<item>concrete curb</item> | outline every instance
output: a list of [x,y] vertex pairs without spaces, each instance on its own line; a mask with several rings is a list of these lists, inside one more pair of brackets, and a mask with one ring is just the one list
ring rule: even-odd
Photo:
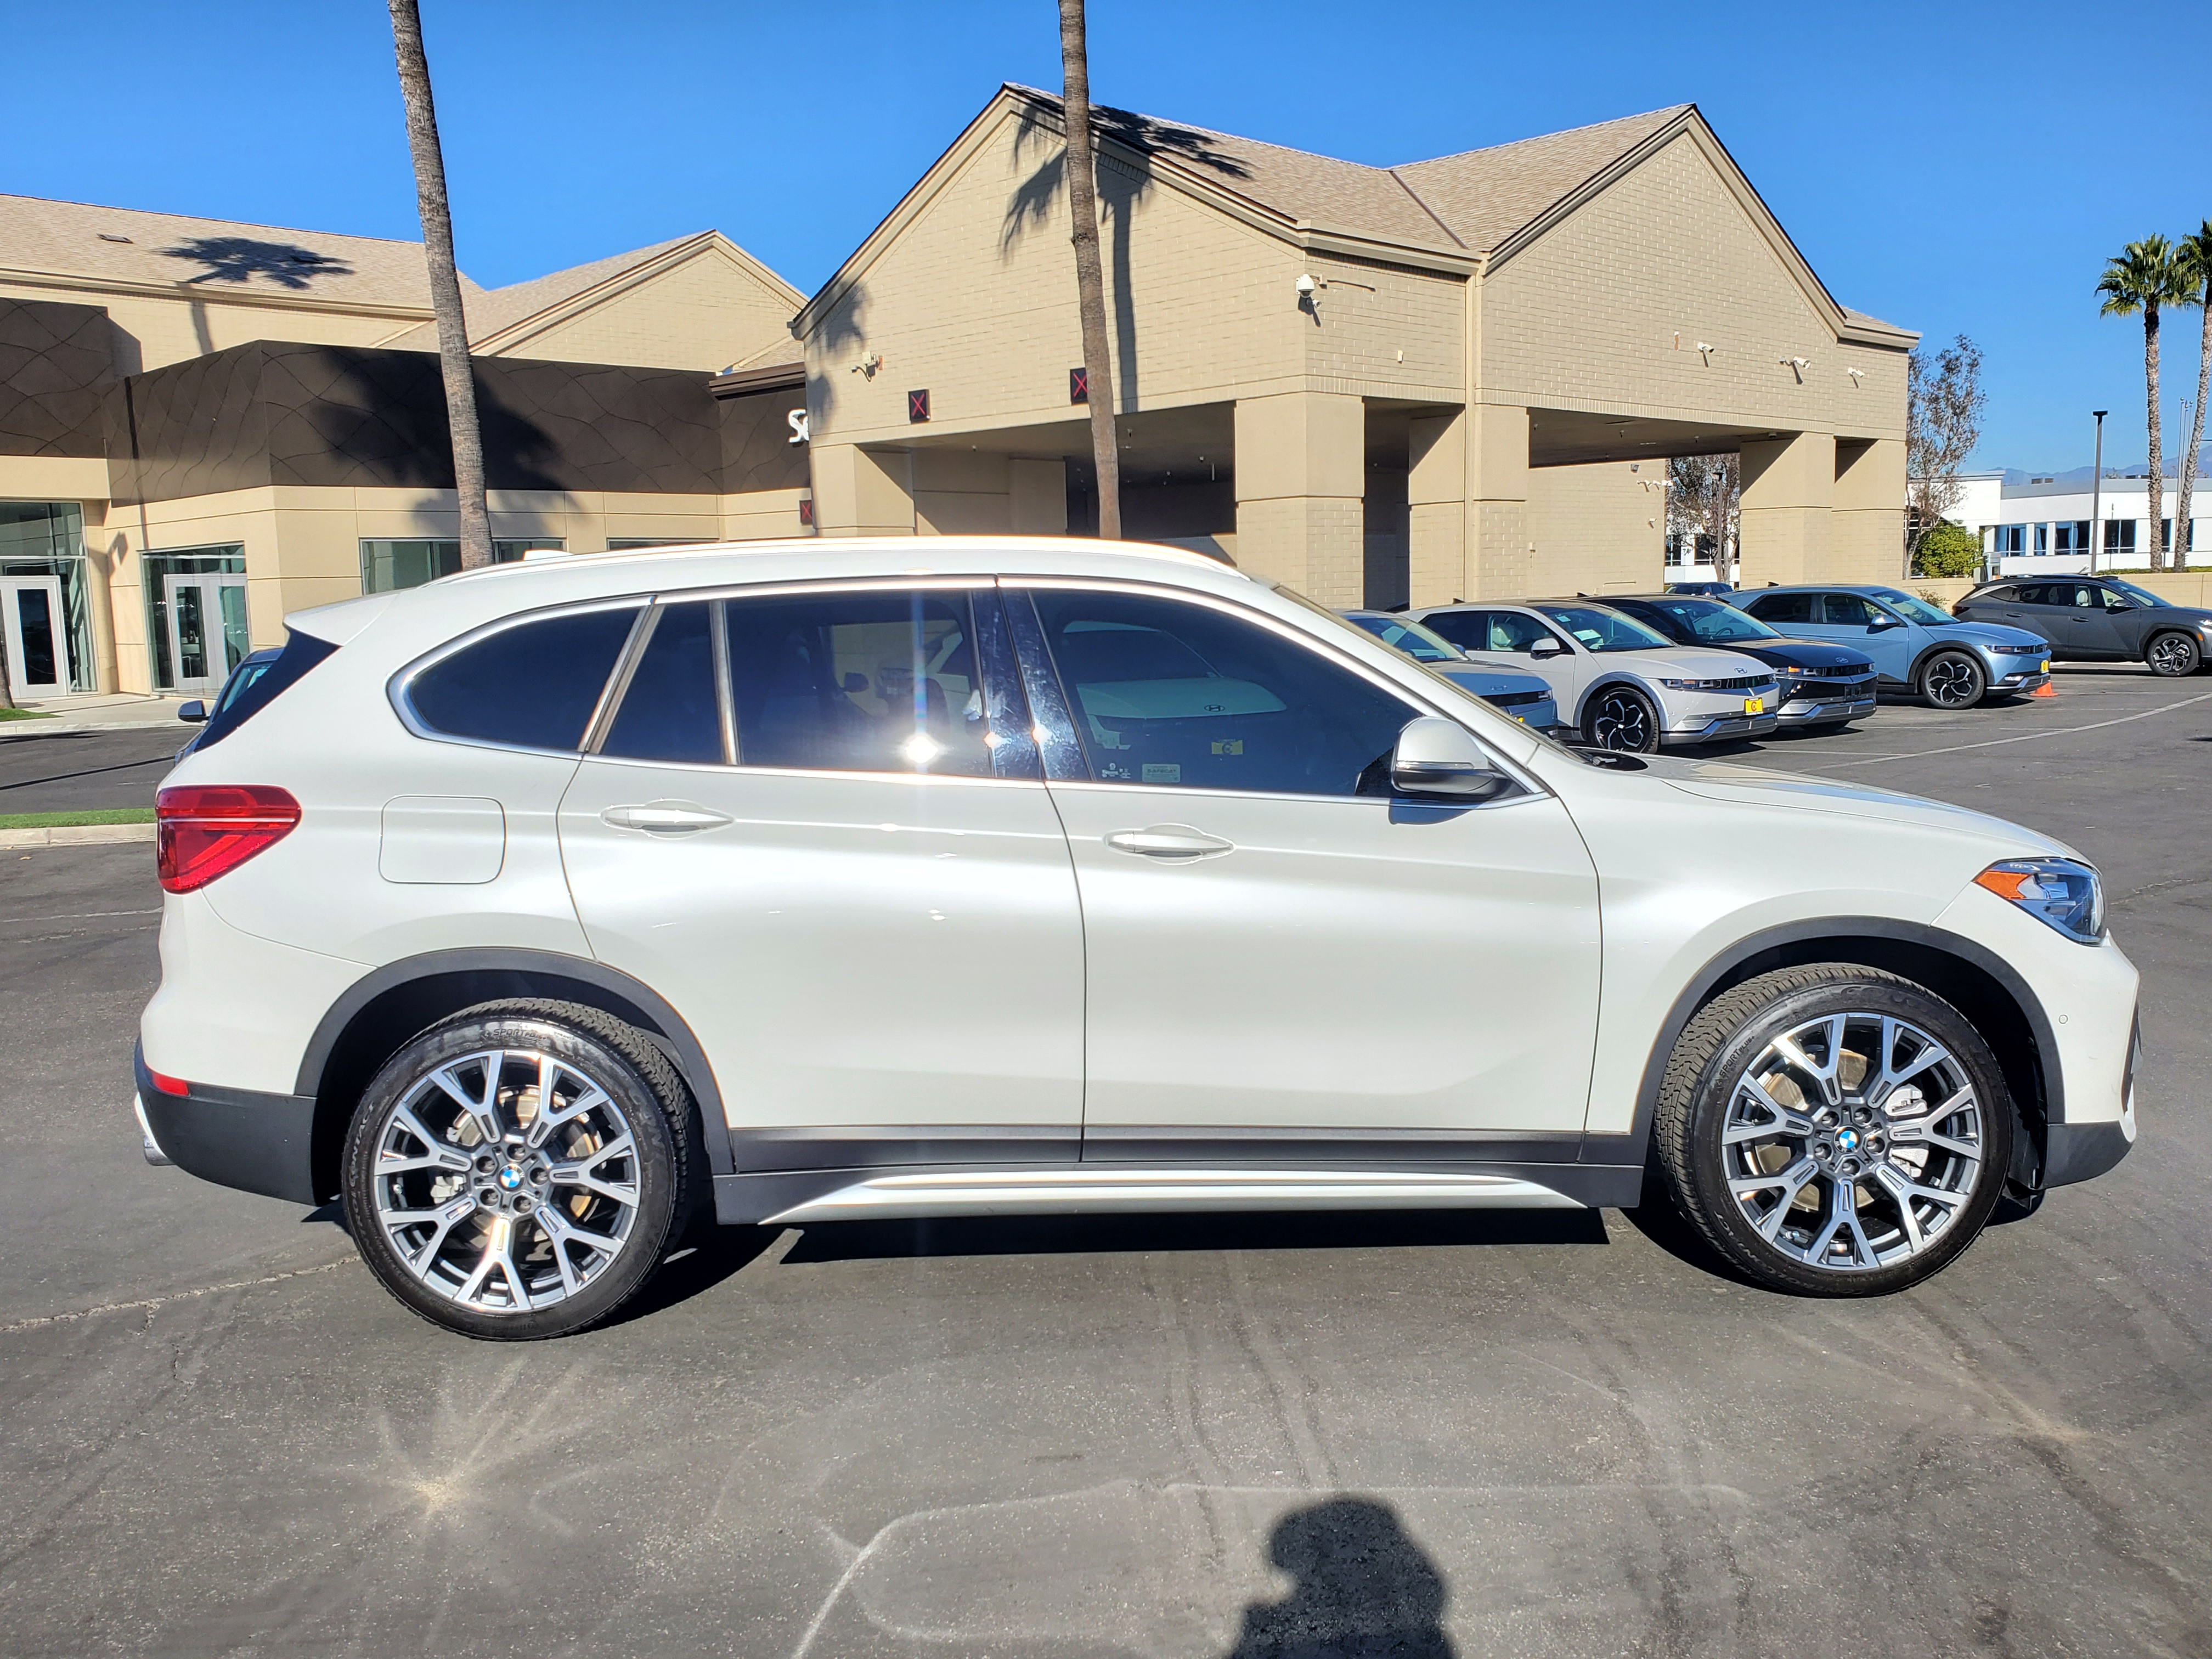
[[0,741],[88,732],[113,732],[152,730],[174,726],[179,733],[179,747],[200,728],[172,719],[101,722],[33,721],[11,721],[0,724]]
[[127,842],[151,842],[156,840],[156,824],[149,823],[0,829],[0,850]]

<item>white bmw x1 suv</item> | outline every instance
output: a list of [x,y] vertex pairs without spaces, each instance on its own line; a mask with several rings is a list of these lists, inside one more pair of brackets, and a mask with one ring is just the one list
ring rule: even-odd
[[162,985],[143,1016],[136,1082],[148,1154],[212,1181],[305,1205],[339,1197],[364,1260],[398,1299],[436,1322],[479,1338],[548,1337],[603,1319],[649,1278],[696,1209],[737,1224],[1050,1212],[1673,1204],[1739,1269],[1778,1289],[1833,1297],[1894,1291],[1955,1259],[2001,1200],[2101,1173],[2132,1145],[2136,972],[2105,933],[2097,872],[2050,837],[1966,811],[1880,791],[1717,764],[1573,752],[1536,735],[1303,597],[1192,553],[1077,541],[951,538],[767,544],[532,561],[299,614],[276,665],[212,722],[159,795]]

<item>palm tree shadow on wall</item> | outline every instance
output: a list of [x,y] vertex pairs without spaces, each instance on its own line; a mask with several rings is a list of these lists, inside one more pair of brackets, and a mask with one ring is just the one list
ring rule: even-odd
[[1449,1595],[1443,1572],[1411,1537],[1392,1506],[1370,1498],[1336,1498],[1290,1514],[1279,1522],[1270,1537],[1269,1559],[1294,1582],[1286,1597],[1248,1606],[1237,1643],[1224,1659],[1451,1659],[1455,1651],[1441,1623]]
[[[1131,258],[1132,224],[1134,210],[1153,186],[1153,173],[1146,157],[1161,154],[1236,181],[1249,178],[1249,169],[1233,155],[1213,146],[1212,133],[1168,125],[1134,112],[1094,105],[1097,135],[1134,155],[1109,156],[1101,149],[1097,170],[1097,195],[1110,224],[1110,273],[1115,337],[1115,394],[1121,413],[1137,407],[1138,376]],[[1066,148],[1061,129],[1046,125],[1036,112],[1024,109],[1015,133],[1016,159],[1035,146],[1048,152],[1009,198],[1001,229],[1000,256],[1003,261],[1029,229],[1047,224],[1065,183]]]
[[[816,337],[823,372],[810,375],[807,391],[811,426],[815,432],[830,431],[842,375],[864,371],[871,380],[878,371],[861,368],[866,356],[867,337],[866,316],[872,299],[865,280],[855,280],[822,319]],[[843,360],[848,348],[860,355],[860,361],[848,364]]]
[[307,290],[313,286],[315,278],[352,276],[355,270],[344,260],[294,244],[236,236],[194,238],[159,251],[163,256],[201,264],[204,268],[199,274],[181,279],[186,283],[248,283],[258,276],[291,290]]
[[[270,459],[289,472],[283,482],[453,489],[450,430],[439,362],[434,354],[343,347],[277,346],[269,382]],[[517,395],[526,383],[485,369],[480,362],[474,379],[489,486],[502,490],[562,491],[581,487],[548,419],[554,412],[522,407]],[[573,410],[559,422],[568,427],[589,424]],[[308,429],[285,431],[288,420],[302,418]]]

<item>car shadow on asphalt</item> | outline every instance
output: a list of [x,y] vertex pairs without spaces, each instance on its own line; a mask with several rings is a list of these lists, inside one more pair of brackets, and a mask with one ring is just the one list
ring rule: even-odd
[[1154,1251],[1334,1249],[1607,1243],[1609,1237],[1599,1211],[1533,1210],[1306,1212],[928,1218],[808,1224],[783,1261],[792,1264],[921,1257],[1142,1253]]

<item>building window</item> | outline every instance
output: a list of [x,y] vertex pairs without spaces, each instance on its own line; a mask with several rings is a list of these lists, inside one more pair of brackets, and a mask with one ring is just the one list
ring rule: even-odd
[[[157,691],[178,689],[180,675],[196,685],[219,682],[247,647],[242,580],[246,569],[243,544],[233,544],[147,551],[141,560],[153,685]],[[181,602],[186,608],[179,618],[189,637],[182,647],[193,659],[180,665],[174,659],[170,623],[180,591],[189,589]],[[230,576],[234,581],[210,584],[188,579]]]
[[[362,538],[359,544],[363,592],[372,593],[411,587],[460,571],[460,544],[458,539],[428,538]],[[562,550],[564,547],[564,538],[555,537],[495,539],[493,546],[495,562],[516,562],[530,550]]]
[[2057,523],[2054,527],[2053,552],[2060,554],[2082,554],[2088,550],[2089,520]]
[[2037,555],[2045,555],[2051,551],[2051,525],[2045,523],[2037,523],[2033,527],[2033,552]]
[[655,537],[640,538],[611,538],[607,539],[606,547],[608,551],[635,550],[657,548],[712,544],[711,538]]
[[2104,522],[2102,550],[2108,556],[2131,556],[2136,552],[2137,521],[2130,520],[2109,520]]
[[2025,550],[2027,526],[2021,524],[1998,526],[1994,527],[1991,551],[1999,555],[2019,555]]
[[0,578],[57,579],[60,594],[59,642],[67,659],[66,683],[73,692],[95,690],[95,664],[81,507],[77,502],[0,501]]

